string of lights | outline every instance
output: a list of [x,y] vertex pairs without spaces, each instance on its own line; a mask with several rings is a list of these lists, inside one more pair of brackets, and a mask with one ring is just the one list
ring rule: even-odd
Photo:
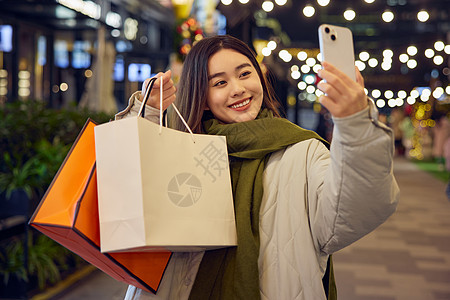
[[[356,54],[355,64],[362,73],[374,73],[389,74],[398,73],[405,75],[419,71],[425,64],[431,68],[431,77],[436,78],[443,74],[445,78],[450,76],[450,70],[446,63],[449,59],[450,47],[442,37],[431,41],[416,41],[407,44],[381,48],[359,50]],[[318,80],[317,73],[320,68],[321,56],[318,49],[306,49],[290,48],[280,44],[278,38],[266,42],[265,46],[256,49],[259,55],[263,57],[274,56],[290,67],[290,81],[296,82],[297,87],[300,91],[299,99],[314,102],[321,93],[315,86]],[[446,86],[426,87],[415,87],[410,90],[392,88],[381,91],[377,89],[366,90],[366,93],[376,100],[378,108],[402,106],[406,103],[412,105],[418,101],[425,103],[432,97],[438,100],[444,100],[450,93],[450,87],[447,80]],[[404,0],[390,0],[384,1],[364,0],[364,5],[374,8],[369,20],[380,28],[382,22],[386,24],[398,22],[402,19],[408,18],[408,22],[412,22],[412,14],[417,23],[424,23],[431,22],[430,13],[424,8],[408,6],[408,14],[396,10],[397,6],[407,6],[408,2]],[[260,8],[268,15],[278,9],[283,9],[288,5],[290,10],[295,7],[286,0],[266,0],[262,1],[242,0],[220,0],[223,5],[228,6],[232,4],[245,6],[261,4]],[[298,13],[299,17],[303,16],[306,22],[315,16],[320,20],[324,19],[322,12],[328,12],[326,8],[334,4],[334,13],[338,3],[328,0],[317,0],[316,3],[306,2]],[[347,6],[342,12],[341,18],[350,26],[359,20],[357,10]],[[350,3],[357,7],[356,1]],[[341,0],[339,6],[344,7]],[[337,16],[333,16],[333,20],[337,20]],[[361,17],[368,18],[367,14]],[[302,95],[303,92],[310,95]]]

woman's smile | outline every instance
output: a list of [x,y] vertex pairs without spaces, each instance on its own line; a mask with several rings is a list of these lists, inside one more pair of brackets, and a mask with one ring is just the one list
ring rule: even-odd
[[248,98],[241,101],[239,101],[234,104],[229,106],[231,108],[237,111],[241,111],[245,110],[250,106],[251,98]]

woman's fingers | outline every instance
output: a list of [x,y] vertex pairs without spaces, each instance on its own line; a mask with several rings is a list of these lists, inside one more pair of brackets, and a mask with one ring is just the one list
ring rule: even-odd
[[[153,78],[157,78],[153,84],[152,90],[147,101],[147,105],[156,108],[160,109],[160,97],[161,77],[163,81],[163,109],[165,109],[175,100],[176,88],[171,77],[171,70],[169,70],[164,73],[160,72],[155,76]],[[144,81],[141,93],[140,100],[143,101],[144,96],[151,78]]]
[[323,69],[319,71],[319,76],[325,81],[321,81],[318,85],[318,88],[325,94],[320,97],[319,100],[330,112],[335,117],[343,117],[348,116],[364,109],[367,105],[367,99],[364,90],[364,81],[358,69],[355,69],[356,77],[357,80],[355,81],[329,63],[323,62]]
[[337,99],[340,97],[341,93],[330,84],[324,80],[321,80],[317,85],[317,86],[322,92],[328,96],[331,101],[333,100],[331,99]]

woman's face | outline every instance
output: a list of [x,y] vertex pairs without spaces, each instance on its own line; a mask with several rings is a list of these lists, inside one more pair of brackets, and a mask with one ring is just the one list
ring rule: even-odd
[[256,70],[249,59],[239,52],[229,49],[222,49],[210,57],[208,64],[208,84],[207,107],[217,119],[224,123],[232,123],[248,121],[255,119],[259,112],[263,101],[263,90],[260,79]]

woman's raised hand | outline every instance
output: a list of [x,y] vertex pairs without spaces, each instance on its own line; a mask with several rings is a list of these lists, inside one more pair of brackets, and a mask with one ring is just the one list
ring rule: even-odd
[[[150,93],[149,98],[146,104],[154,108],[160,109],[160,96],[161,76],[163,79],[163,110],[167,109],[167,107],[171,105],[175,100],[176,88],[171,77],[171,70],[169,70],[164,73],[160,72],[154,77],[159,78],[154,82],[152,91]],[[140,98],[138,99],[142,102],[149,82],[151,78],[149,78],[144,81]]]
[[367,97],[364,91],[364,81],[358,69],[355,66],[356,78],[356,82],[354,81],[345,74],[331,64],[323,61],[322,65],[323,67],[318,74],[323,80],[318,84],[318,88],[326,94],[320,96],[319,100],[328,110],[334,117],[344,117],[349,116],[362,110],[368,106],[368,102]]

